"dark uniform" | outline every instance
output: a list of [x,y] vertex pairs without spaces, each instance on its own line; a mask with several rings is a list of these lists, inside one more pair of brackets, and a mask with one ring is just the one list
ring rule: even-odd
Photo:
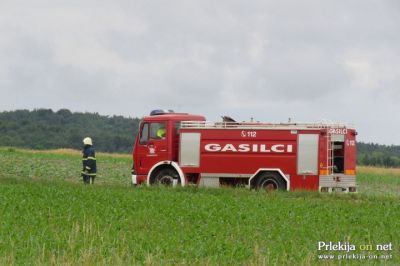
[[97,170],[96,166],[95,149],[91,146],[93,145],[85,145],[82,153],[83,153],[82,165],[83,165],[82,173],[83,181],[86,184],[93,184],[96,176]]

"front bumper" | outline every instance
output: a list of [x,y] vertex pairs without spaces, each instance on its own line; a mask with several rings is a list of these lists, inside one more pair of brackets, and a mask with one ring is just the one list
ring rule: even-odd
[[132,184],[133,185],[137,185],[138,184],[137,181],[137,175],[136,174],[132,174],[131,180]]

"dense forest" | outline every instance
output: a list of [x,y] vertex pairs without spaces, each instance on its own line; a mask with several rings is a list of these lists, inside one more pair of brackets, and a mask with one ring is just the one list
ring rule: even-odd
[[372,143],[368,143],[358,142],[357,145],[357,162],[359,165],[376,166],[392,168],[395,167],[400,167],[400,146],[393,145],[389,146]]
[[62,109],[55,112],[50,109],[38,109],[33,111],[21,110],[0,113],[0,146],[8,146],[41,149],[67,148],[82,149],[82,139],[87,136],[92,137],[97,151],[114,152],[131,152],[134,141],[137,131],[139,122],[139,118],[127,118],[120,116],[103,116],[96,113],[72,113],[66,109]]
[[[55,112],[50,109],[37,109],[32,111],[26,110],[21,110],[6,112],[0,112],[0,146],[7,146],[40,149],[68,148],[79,149],[82,147],[82,139],[87,136],[92,137],[95,143],[97,151],[130,153],[132,150],[133,143],[137,132],[140,118],[128,118],[121,116],[103,116],[96,113],[73,113],[66,109],[62,109]],[[356,145],[358,154],[357,159],[359,165],[365,165],[389,167],[400,167],[400,146],[389,146],[371,143],[364,143],[360,142]]]

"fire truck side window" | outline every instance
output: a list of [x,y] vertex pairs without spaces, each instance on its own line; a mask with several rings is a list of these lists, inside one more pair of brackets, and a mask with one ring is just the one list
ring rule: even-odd
[[150,139],[164,139],[166,136],[166,128],[165,123],[151,123],[150,126]]
[[140,136],[140,144],[145,145],[143,144],[147,144],[148,140],[149,124],[148,125],[147,123],[143,125]]

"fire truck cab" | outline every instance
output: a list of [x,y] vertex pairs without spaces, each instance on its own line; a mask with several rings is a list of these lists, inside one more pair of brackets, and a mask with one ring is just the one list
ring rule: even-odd
[[142,120],[133,150],[133,157],[132,184],[185,186],[190,184],[209,187],[215,187],[227,185],[244,186],[257,189],[274,190],[294,190],[298,189],[311,190],[317,190],[323,192],[356,192],[356,156],[355,129],[342,124],[328,123],[271,123],[249,122],[207,122],[204,116],[170,111],[156,110]]

